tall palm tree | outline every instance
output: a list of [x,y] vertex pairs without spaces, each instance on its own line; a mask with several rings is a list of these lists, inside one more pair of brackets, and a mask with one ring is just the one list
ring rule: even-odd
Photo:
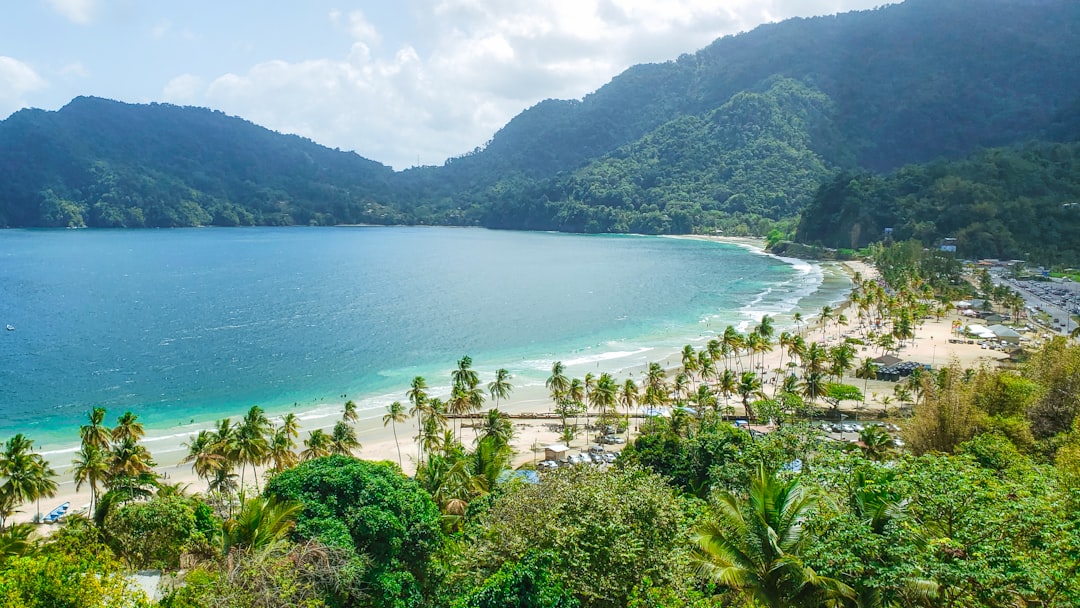
[[354,451],[362,447],[357,437],[355,428],[343,421],[339,421],[334,426],[331,434],[330,453],[346,456],[352,456]]
[[138,416],[129,411],[127,411],[118,418],[116,426],[111,430],[112,441],[119,442],[129,438],[136,441],[142,439],[145,435],[143,424],[137,421]]
[[772,608],[818,604],[822,600],[852,599],[855,591],[837,580],[821,576],[803,563],[801,554],[810,539],[804,526],[817,501],[816,497],[804,490],[799,477],[784,482],[760,465],[751,480],[747,495],[740,497],[726,491],[719,496],[717,518],[694,529],[695,550],[692,558],[702,577],[745,594],[751,602]]
[[106,478],[108,470],[107,452],[93,443],[84,443],[72,462],[76,492],[80,490],[82,485],[86,482],[90,487],[91,497],[89,513],[93,513],[97,502],[98,488]]
[[625,406],[626,412],[626,426],[627,436],[629,436],[629,431],[630,427],[629,420],[631,412],[638,402],[639,396],[639,389],[631,378],[627,378],[624,382],[620,390],[618,398],[621,405]]
[[272,465],[272,469],[275,473],[279,473],[294,466],[298,463],[298,459],[295,449],[297,447],[294,439],[285,426],[275,428],[269,441],[268,458]]
[[508,370],[501,368],[496,371],[495,379],[487,385],[490,396],[496,401],[495,408],[497,410],[501,399],[505,399],[509,397],[513,390],[513,386],[510,382],[512,376]]
[[237,454],[241,471],[241,488],[244,484],[246,466],[251,464],[257,492],[259,488],[257,471],[256,467],[265,463],[269,449],[269,436],[272,431],[272,425],[262,409],[257,405],[251,407],[240,424],[237,432],[236,443]]
[[472,360],[470,356],[466,355],[457,361],[457,366],[451,375],[452,379],[454,385],[466,388],[475,388],[479,383],[479,378],[477,372],[472,369]]
[[109,482],[113,483],[116,479],[129,478],[135,478],[145,474],[152,474],[152,468],[156,464],[147,448],[131,436],[126,436],[115,444],[109,457]]
[[299,434],[299,421],[296,414],[290,412],[282,417],[282,424],[281,428],[289,438],[294,440],[298,438]]
[[467,387],[455,383],[452,388],[450,397],[447,403],[447,413],[455,416],[455,423],[458,430],[457,434],[460,438],[460,417],[470,412],[472,408],[470,393]]
[[482,422],[477,440],[477,446],[486,441],[490,442],[497,447],[504,446],[509,446],[516,433],[515,428],[507,415],[501,412],[496,408],[488,410]]
[[565,373],[565,369],[561,361],[555,361],[552,366],[551,374],[545,383],[556,406],[564,399],[566,393],[570,387],[570,382]]
[[793,321],[796,326],[796,332],[800,332],[800,325],[803,321],[803,317],[800,311],[793,314]]
[[869,379],[876,378],[877,367],[872,358],[866,356],[856,370],[855,374],[857,378],[864,379],[863,406],[865,407]]
[[[417,420],[418,436],[422,434],[424,419],[423,415],[427,400],[427,388],[426,380],[420,376],[416,376],[411,382],[409,390],[406,395],[411,404],[409,415]],[[423,458],[422,443],[418,441],[418,451],[417,462],[422,462]]]
[[403,405],[399,401],[395,401],[387,406],[386,411],[382,419],[384,426],[391,425],[399,458],[399,467],[403,469],[403,462],[401,454],[400,446],[396,432],[396,424],[405,422],[408,416]]
[[738,389],[738,375],[732,370],[726,367],[718,376],[715,383],[715,391],[724,396],[725,402],[725,406],[728,406],[731,395],[735,394]]
[[692,345],[688,344],[683,347],[681,354],[681,363],[684,371],[688,378],[696,391],[696,382],[694,382],[695,375],[699,373],[698,360],[697,354]]
[[104,426],[103,423],[106,413],[106,409],[102,407],[94,407],[88,415],[89,424],[80,427],[80,436],[82,445],[93,445],[103,451],[108,451],[112,437],[110,429]]
[[822,340],[825,336],[826,329],[830,320],[832,319],[833,311],[832,307],[829,305],[824,305],[821,310],[819,317],[821,321],[822,325]]
[[654,407],[661,406],[668,402],[668,389],[666,381],[666,372],[659,363],[652,362],[648,365],[645,382],[642,403]]
[[761,396],[762,384],[761,379],[753,371],[745,371],[740,376],[737,390],[741,397],[745,412],[748,419],[753,420],[756,418],[753,408],[749,400],[751,396]]
[[357,405],[352,399],[345,402],[343,411],[342,420],[346,422],[355,424],[359,419],[357,408]]
[[775,333],[775,328],[773,320],[770,316],[764,315],[761,320],[760,324],[756,327],[754,331],[763,338],[767,340],[771,340]]
[[300,454],[302,460],[306,461],[327,456],[331,454],[331,437],[321,429],[310,430],[308,439],[304,440],[305,449]]
[[603,415],[614,409],[618,395],[618,385],[612,376],[605,372],[597,379],[596,386],[591,396],[593,406]]
[[179,464],[191,463],[193,472],[200,478],[208,482],[220,470],[227,467],[226,456],[220,452],[216,435],[212,431],[202,430],[188,442],[181,445],[188,448],[188,452]]

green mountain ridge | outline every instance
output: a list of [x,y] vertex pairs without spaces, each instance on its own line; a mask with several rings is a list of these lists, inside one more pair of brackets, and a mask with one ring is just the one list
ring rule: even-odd
[[[793,226],[796,215],[837,173],[882,173],[912,164],[964,158],[988,147],[1023,145],[1036,140],[1071,141],[1080,135],[1080,4],[1063,0],[909,0],[903,4],[833,16],[790,20],[720,39],[699,51],[665,63],[634,66],[582,100],[546,100],[517,115],[482,147],[439,166],[396,171],[353,153],[327,149],[301,137],[279,134],[216,111],[163,104],[136,105],[79,97],[57,112],[23,109],[0,123],[0,226],[152,226],[371,223],[423,223],[573,231],[658,233],[725,230],[760,234],[775,226]],[[836,241],[830,234],[810,232],[811,223],[797,233],[805,241]]]

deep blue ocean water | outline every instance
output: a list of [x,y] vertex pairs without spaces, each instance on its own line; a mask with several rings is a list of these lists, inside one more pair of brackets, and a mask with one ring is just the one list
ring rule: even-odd
[[518,385],[542,383],[555,358],[567,363],[571,373],[623,370],[673,353],[686,341],[701,343],[730,323],[744,327],[765,313],[777,315],[780,322],[797,307],[810,312],[839,299],[847,280],[817,266],[756,254],[737,246],[686,239],[490,231],[481,229],[344,227],[146,230],[0,230],[0,326],[11,324],[16,331],[0,331],[0,440],[22,431],[47,448],[77,444],[77,428],[93,405],[109,408],[109,423],[126,408],[138,413],[153,435],[180,434],[258,403],[271,412],[300,407],[306,411],[350,397],[371,410],[403,396],[411,377],[423,374],[438,393],[458,357],[469,353],[485,384],[496,367],[509,367]]

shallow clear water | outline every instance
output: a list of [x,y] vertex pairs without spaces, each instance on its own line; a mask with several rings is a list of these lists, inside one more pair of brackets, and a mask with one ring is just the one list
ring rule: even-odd
[[17,330],[0,332],[0,439],[24,431],[45,447],[67,447],[77,442],[76,428],[93,405],[108,407],[110,422],[126,408],[138,413],[155,437],[184,433],[221,416],[238,414],[254,403],[274,412],[297,407],[308,413],[347,395],[370,409],[401,398],[411,377],[423,374],[438,393],[458,357],[469,353],[486,383],[496,367],[509,367],[518,386],[542,383],[554,359],[562,359],[576,376],[589,371],[618,371],[669,355],[687,341],[702,342],[725,326],[792,311],[797,305],[808,312],[840,298],[847,281],[829,270],[748,252],[740,247],[687,239],[488,231],[478,229],[402,228],[278,228],[111,231],[0,231],[0,325],[12,324]]

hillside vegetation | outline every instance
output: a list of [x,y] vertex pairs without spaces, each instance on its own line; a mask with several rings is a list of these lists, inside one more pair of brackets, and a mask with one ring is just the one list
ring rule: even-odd
[[[134,105],[81,97],[55,113],[24,109],[0,123],[0,226],[157,226],[372,223],[442,224],[590,232],[686,233],[691,231],[763,234],[776,227],[791,232],[799,213],[823,184],[835,191],[835,180],[899,170],[935,173],[952,170],[938,161],[962,159],[984,148],[1022,146],[999,154],[1023,156],[1031,141],[1076,141],[1080,127],[1080,5],[1066,0],[909,0],[899,5],[835,16],[790,20],[719,40],[699,51],[665,63],[634,66],[582,100],[546,100],[519,114],[482,146],[441,166],[397,171],[349,152],[330,150],[302,138],[278,134],[220,112],[162,104]],[[1022,229],[1005,236],[983,218],[966,228],[926,201],[919,220],[941,228],[912,230],[912,235],[934,239],[954,231],[976,251],[1039,251]],[[1017,214],[998,207],[1026,205],[1008,193],[1026,192],[1021,171],[995,177],[1001,196],[981,201],[995,218]],[[823,226],[811,219],[796,233],[803,241],[850,245],[851,227]],[[1071,194],[1056,178],[1043,192],[1024,195],[1052,206]],[[856,242],[870,238],[880,227],[865,221]],[[962,178],[980,184],[980,173]],[[935,163],[922,170],[909,168],[920,163]]]

